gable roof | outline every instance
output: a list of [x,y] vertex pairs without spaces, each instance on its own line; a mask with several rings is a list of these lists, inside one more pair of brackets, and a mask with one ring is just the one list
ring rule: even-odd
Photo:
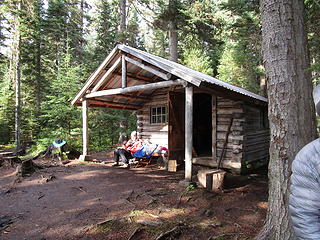
[[165,72],[165,73],[169,73],[194,85],[199,87],[202,83],[206,83],[210,85],[217,86],[227,89],[238,94],[244,95],[251,98],[264,102],[268,102],[267,98],[261,96],[241,88],[215,78],[192,69],[180,64],[155,55],[149,53],[123,44],[118,44],[96,70],[88,79],[84,86],[79,92],[73,100],[72,105],[79,104],[80,99],[85,95],[87,91],[93,88],[97,81],[107,70],[106,69],[112,62],[115,63],[116,62],[115,57],[122,53],[129,54]]

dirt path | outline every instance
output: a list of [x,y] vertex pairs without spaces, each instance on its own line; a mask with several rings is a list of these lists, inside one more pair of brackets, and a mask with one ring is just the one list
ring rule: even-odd
[[[176,183],[183,178],[183,173],[171,173],[161,170],[149,168],[139,168],[130,170],[111,167],[111,164],[85,164],[77,162],[73,162],[65,166],[59,166],[47,168],[40,170],[18,183],[12,184],[14,180],[14,168],[0,168],[0,239],[104,239],[127,239],[136,229],[140,231],[131,239],[153,239],[162,232],[169,230],[178,225],[180,229],[175,239],[207,239],[211,236],[220,236],[224,239],[247,239],[253,236],[262,224],[265,215],[266,185],[265,180],[260,178],[244,179],[241,188],[238,180],[229,182],[229,189],[224,193],[218,194],[208,193],[201,189],[186,191]],[[96,224],[107,219],[115,219],[97,227]],[[236,181],[238,186],[232,186]]]

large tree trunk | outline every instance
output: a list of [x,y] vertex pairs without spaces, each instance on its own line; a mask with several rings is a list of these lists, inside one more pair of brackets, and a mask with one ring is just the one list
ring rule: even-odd
[[20,58],[20,43],[21,39],[20,34],[20,16],[19,16],[21,8],[21,2],[17,1],[15,7],[18,13],[17,12],[14,16],[13,24],[14,22],[14,29],[12,47],[11,52],[12,50],[12,61],[11,66],[12,64],[13,71],[12,73],[14,77],[15,87],[15,138],[16,152],[18,152],[20,148],[20,102],[21,96],[20,85],[21,79]]
[[178,58],[178,52],[177,48],[178,42],[177,27],[175,22],[174,21],[170,21],[169,24],[169,48],[170,60],[176,62],[177,62]]
[[126,41],[126,36],[125,38],[126,32],[126,0],[119,0],[120,8],[120,29],[119,27],[120,33],[120,42],[125,43]]
[[177,26],[176,19],[178,10],[177,9],[177,5],[176,0],[170,0],[169,3],[169,11],[171,14],[169,22],[169,50],[170,60],[176,62],[177,62],[178,58],[178,39]]
[[297,152],[306,144],[316,138],[315,115],[312,100],[312,86],[309,72],[307,70],[309,66],[309,61],[307,47],[306,35],[304,23],[304,6],[302,0],[261,0],[262,26],[262,35],[263,55],[268,81],[269,112],[269,116],[271,136],[269,169],[269,207],[264,228],[256,239],[277,239],[282,240],[295,239],[291,226],[288,214],[288,206],[289,184],[291,169],[291,164]]

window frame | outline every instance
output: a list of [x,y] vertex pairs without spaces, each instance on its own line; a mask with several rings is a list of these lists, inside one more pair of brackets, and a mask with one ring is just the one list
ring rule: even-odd
[[150,113],[149,114],[150,119],[149,123],[153,125],[160,124],[168,124],[168,108],[166,105],[163,105],[159,106],[153,106],[149,108]]

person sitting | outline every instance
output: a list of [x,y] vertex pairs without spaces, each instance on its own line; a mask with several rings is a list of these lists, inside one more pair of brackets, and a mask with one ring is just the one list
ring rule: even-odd
[[[132,157],[132,154],[136,152],[142,144],[142,142],[138,137],[138,135],[136,131],[133,131],[131,134],[131,139],[128,141],[124,141],[122,146],[117,148],[114,152],[114,160],[115,162],[111,165],[113,166],[117,166],[121,165],[125,168],[128,168],[129,166],[129,159],[133,158]],[[119,162],[120,160],[120,164]]]

